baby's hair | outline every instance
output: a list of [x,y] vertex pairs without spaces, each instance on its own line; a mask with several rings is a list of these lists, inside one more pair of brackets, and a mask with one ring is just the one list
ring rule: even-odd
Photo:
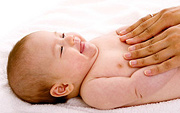
[[46,76],[48,75],[41,70],[41,69],[42,68],[32,64],[31,62],[33,59],[33,57],[31,57],[31,54],[27,52],[27,47],[24,45],[29,42],[28,41],[30,37],[27,35],[15,44],[15,45],[11,51],[8,58],[7,70],[8,80],[10,86],[12,90],[16,95],[18,97],[24,101],[34,104],[48,104],[65,103],[67,100],[67,96],[61,97],[55,97],[51,96],[50,91],[50,90],[54,83],[53,82],[53,78]]

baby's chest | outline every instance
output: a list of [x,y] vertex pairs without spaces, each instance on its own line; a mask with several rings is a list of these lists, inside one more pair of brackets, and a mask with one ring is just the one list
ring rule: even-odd
[[97,58],[96,62],[92,68],[90,74],[89,72],[90,76],[96,77],[94,78],[99,77],[115,77],[119,76],[126,77],[132,76],[131,75],[136,69],[137,68],[132,68],[128,65],[128,61],[123,58],[123,53],[125,52],[118,50],[114,49],[114,50],[101,51],[99,54],[98,59]]
[[132,68],[128,65],[128,61],[123,58],[124,53],[128,52],[128,45],[124,43],[121,42],[116,36],[116,35],[105,36],[110,38],[99,38],[95,40],[94,41],[94,42],[98,48],[99,49],[99,53],[97,58],[88,75],[90,77],[88,78],[106,77],[111,77],[120,76],[127,77],[131,76],[132,73],[136,70],[137,70],[136,68]]

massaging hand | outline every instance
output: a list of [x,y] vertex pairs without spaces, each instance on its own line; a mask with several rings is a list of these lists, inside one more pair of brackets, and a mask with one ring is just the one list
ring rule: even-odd
[[117,30],[117,33],[122,36],[120,37],[121,41],[126,41],[127,44],[135,44],[146,40],[150,38],[151,38],[167,28],[168,28],[175,25],[180,24],[180,6],[176,7],[165,9],[159,12],[152,15],[152,14],[147,15],[147,16],[142,18],[134,24],[129,27],[125,30]]
[[[125,53],[124,55],[125,59],[130,59],[130,63],[129,61],[130,66],[135,67],[141,67],[155,64],[159,64],[155,66],[153,66],[150,70],[146,70],[144,71],[145,75],[154,75],[165,72],[169,70],[180,66],[180,24],[169,28],[161,33],[157,35],[153,38],[145,42],[140,43],[129,47],[129,53]],[[135,50],[132,49],[134,48]],[[136,60],[131,60],[134,59]]]
[[[125,58],[127,59],[131,59],[131,61],[129,62],[132,67],[141,67],[155,64],[159,65],[155,66],[149,70],[146,70],[145,73],[147,75],[155,75],[169,70],[180,66],[180,29],[178,24],[180,23],[180,6],[179,6],[177,7],[176,7],[165,9],[153,15],[149,15],[141,19],[131,26],[126,29],[127,30],[122,30],[118,29],[116,34],[123,35],[120,37],[121,41],[125,41],[129,44],[136,44],[136,45],[131,46],[130,45],[129,50],[131,54],[131,58]],[[146,40],[149,39],[151,39],[145,42],[141,42]],[[128,54],[124,55],[128,57]],[[132,60],[132,59],[136,59],[137,60]],[[164,29],[168,28],[167,30]],[[164,32],[161,31],[165,30]]]

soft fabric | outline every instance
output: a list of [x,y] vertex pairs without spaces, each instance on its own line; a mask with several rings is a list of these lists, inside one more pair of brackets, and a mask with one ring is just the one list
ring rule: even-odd
[[[111,110],[98,110],[90,107],[83,102],[79,97],[71,99],[65,104],[49,105],[32,105],[28,103],[22,101],[15,96],[11,90],[8,84],[7,76],[6,72],[7,60],[8,55],[14,44],[24,36],[32,32],[40,30],[45,30],[63,32],[77,32],[88,40],[89,40],[123,26],[132,24],[142,17],[148,14],[157,12],[165,8],[175,6],[179,4],[179,0],[57,0],[46,2],[46,4],[54,2],[50,6],[46,8],[31,19],[16,27],[12,30],[8,31],[4,35],[0,37],[0,112],[3,113],[180,113],[180,99],[171,100],[169,101],[149,104],[129,107],[125,108],[119,108]],[[40,10],[36,7],[35,11],[32,6],[32,10],[31,14],[35,13]],[[20,15],[19,19],[22,19],[24,15]],[[43,4],[43,1],[37,5]]]

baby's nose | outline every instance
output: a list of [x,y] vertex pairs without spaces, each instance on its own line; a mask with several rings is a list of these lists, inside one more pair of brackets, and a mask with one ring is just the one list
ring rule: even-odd
[[72,35],[70,35],[66,37],[67,42],[71,45],[73,46],[75,43],[79,43],[81,41],[80,38],[77,37]]
[[74,37],[73,42],[74,40],[74,43],[82,41],[79,39],[81,38],[75,37]]

